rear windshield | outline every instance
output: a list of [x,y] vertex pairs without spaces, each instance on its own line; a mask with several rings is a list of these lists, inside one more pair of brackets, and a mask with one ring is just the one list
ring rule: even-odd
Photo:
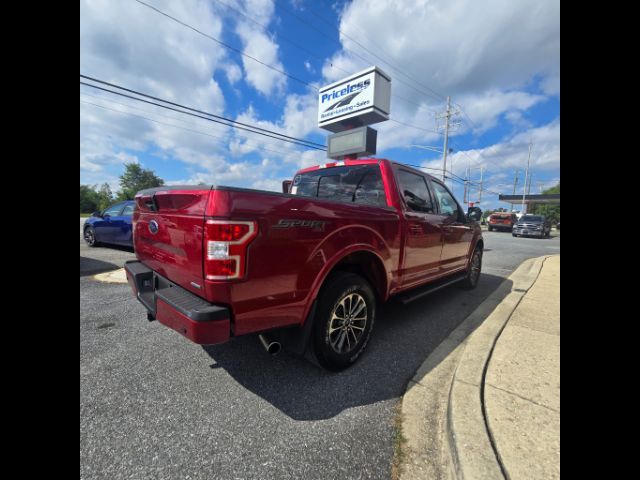
[[539,216],[534,216],[526,215],[522,217],[521,216],[520,222],[541,222],[543,221],[543,217]]
[[351,203],[378,206],[387,206],[383,183],[379,166],[375,163],[365,165],[359,165],[324,168],[302,173],[295,176],[290,190],[292,194],[333,200],[345,203]]
[[492,217],[490,218],[499,219],[510,219],[512,215],[508,214],[494,214],[490,216]]

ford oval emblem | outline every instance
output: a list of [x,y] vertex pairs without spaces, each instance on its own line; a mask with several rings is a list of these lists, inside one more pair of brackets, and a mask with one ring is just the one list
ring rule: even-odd
[[148,227],[150,232],[155,235],[158,231],[159,227],[158,223],[154,220],[151,220]]

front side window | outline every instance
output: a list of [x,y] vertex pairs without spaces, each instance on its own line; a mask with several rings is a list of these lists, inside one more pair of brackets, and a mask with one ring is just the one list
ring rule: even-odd
[[355,165],[314,170],[296,175],[294,179],[290,190],[292,194],[332,200],[344,203],[351,203],[378,206],[387,206],[384,187],[379,166],[370,164]]
[[433,206],[427,185],[423,176],[404,170],[398,168],[397,175],[401,192],[410,210],[428,213],[433,211]]
[[435,181],[432,182],[437,203],[438,203],[440,214],[457,218],[459,213],[457,203],[453,197],[445,187],[441,184]]
[[122,204],[117,204],[108,208],[104,211],[103,216],[115,216],[119,215],[120,211],[122,208]]
[[133,204],[128,204],[130,205],[126,205],[121,215],[124,216],[132,215],[133,214],[134,206]]

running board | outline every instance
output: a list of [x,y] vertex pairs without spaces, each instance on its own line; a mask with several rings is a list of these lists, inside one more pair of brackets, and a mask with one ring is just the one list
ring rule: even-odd
[[441,289],[464,280],[466,277],[466,271],[461,274],[458,274],[452,277],[449,277],[435,282],[422,287],[418,287],[405,293],[399,294],[397,298],[402,304],[406,304],[430,294],[435,292]]

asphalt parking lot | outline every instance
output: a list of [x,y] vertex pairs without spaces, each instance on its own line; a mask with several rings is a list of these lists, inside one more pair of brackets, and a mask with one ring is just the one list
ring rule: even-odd
[[389,479],[391,470],[394,408],[407,383],[426,356],[526,258],[560,252],[559,234],[554,231],[550,239],[513,238],[510,233],[483,232],[486,250],[479,288],[470,292],[451,287],[405,306],[392,302],[379,308],[375,329],[366,352],[355,366],[338,374],[328,373],[301,359],[283,355],[273,358],[266,354],[255,337],[239,337],[226,344],[202,348],[156,322],[147,322],[144,308],[132,297],[129,285],[98,283],[91,275],[107,268],[119,268],[135,254],[125,249],[88,248],[81,243],[80,310],[80,369],[81,479],[132,479],[165,478],[199,479],[230,478]]

